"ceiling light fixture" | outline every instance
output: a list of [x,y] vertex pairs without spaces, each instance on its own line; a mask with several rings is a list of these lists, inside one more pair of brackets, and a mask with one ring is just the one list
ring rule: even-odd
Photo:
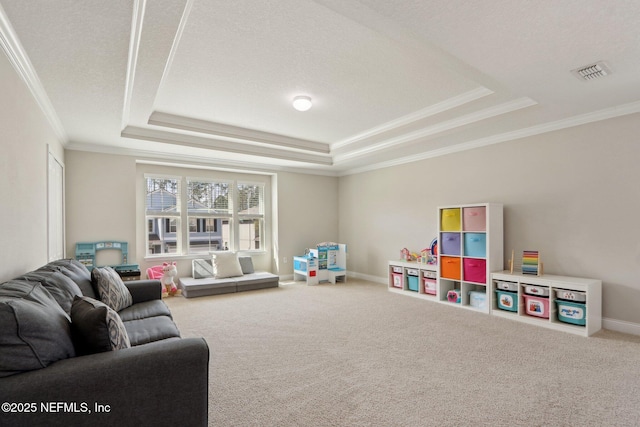
[[304,95],[300,95],[293,98],[293,106],[296,110],[301,111],[306,111],[310,109],[312,105],[312,102],[311,97]]

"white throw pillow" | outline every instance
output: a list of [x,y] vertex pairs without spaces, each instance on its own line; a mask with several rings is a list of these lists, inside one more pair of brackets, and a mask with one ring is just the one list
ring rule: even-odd
[[212,254],[213,273],[215,278],[219,279],[222,278],[237,277],[243,275],[242,269],[238,257],[237,253],[225,251],[217,252]]

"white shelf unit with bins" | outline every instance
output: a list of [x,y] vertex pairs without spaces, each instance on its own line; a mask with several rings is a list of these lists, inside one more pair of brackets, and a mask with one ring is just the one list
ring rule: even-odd
[[[585,336],[589,336],[600,330],[602,326],[602,285],[601,280],[551,275],[536,276],[524,274],[517,272],[502,271],[491,274],[491,314],[535,325]],[[558,291],[572,291],[585,294],[586,298],[584,302],[585,310],[584,314],[585,326],[563,322],[559,319],[557,306],[554,300]],[[548,288],[549,292],[548,318],[537,317],[527,314],[524,299],[526,286],[534,286]],[[516,311],[509,311],[499,308],[498,299],[495,291],[498,281],[514,283],[517,288],[514,296],[518,302]]]
[[[437,289],[437,282],[436,278],[437,266],[428,264],[398,260],[390,260],[388,263],[388,290],[392,292],[430,300],[436,300],[436,295],[427,293],[432,289],[435,293]],[[417,283],[417,290],[411,290],[410,288],[410,280]],[[409,277],[417,277],[417,281]]]
[[[469,309],[486,313],[490,313],[491,290],[490,281],[491,271],[500,271],[504,268],[503,247],[503,205],[496,203],[479,203],[477,204],[446,206],[438,208],[438,243],[437,300],[457,307]],[[448,302],[448,292],[458,290],[460,297],[460,302]]]

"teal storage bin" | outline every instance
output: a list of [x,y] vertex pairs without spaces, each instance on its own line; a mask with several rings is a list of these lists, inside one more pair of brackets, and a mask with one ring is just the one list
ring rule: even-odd
[[419,280],[418,276],[413,276],[409,275],[408,277],[407,275],[407,281],[408,289],[412,291],[418,292],[419,290]]
[[585,326],[586,322],[586,308],[585,304],[576,302],[562,300],[556,299],[555,302],[557,306],[558,320],[563,321],[561,322],[569,323],[581,326]]
[[495,291],[497,295],[497,305],[499,309],[507,311],[516,312],[518,311],[518,297],[517,292],[510,292],[497,289]]

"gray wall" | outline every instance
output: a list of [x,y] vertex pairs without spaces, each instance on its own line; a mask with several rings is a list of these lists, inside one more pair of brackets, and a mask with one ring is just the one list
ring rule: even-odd
[[386,260],[398,258],[400,249],[404,247],[416,252],[427,246],[437,233],[437,206],[496,201],[504,204],[505,258],[514,250],[517,255],[524,249],[539,250],[546,273],[597,278],[603,280],[603,315],[607,318],[640,324],[640,229],[637,225],[640,208],[640,142],[640,115],[636,114],[519,140],[375,171],[342,177],[339,186],[339,239],[349,247],[349,270],[375,279],[387,277]]
[[28,89],[16,73],[4,54],[0,52],[0,146],[2,150],[0,157],[0,168],[2,179],[0,179],[0,223],[2,227],[0,246],[0,257],[3,265],[0,271],[0,281],[9,279],[46,263],[47,259],[47,167],[48,150],[52,152],[59,161],[64,163],[64,152],[53,130]]

